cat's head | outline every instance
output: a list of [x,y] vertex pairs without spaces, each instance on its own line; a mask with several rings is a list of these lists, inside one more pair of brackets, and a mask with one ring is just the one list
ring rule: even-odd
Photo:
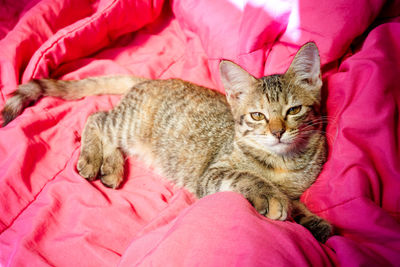
[[310,42],[300,48],[287,71],[283,74],[271,75],[257,79],[236,64],[225,60],[220,62],[220,75],[226,91],[227,100],[231,108],[236,124],[236,141],[259,150],[279,155],[286,155],[294,152],[304,145],[320,126],[320,116],[319,111],[322,80],[321,80],[319,52],[315,44]]

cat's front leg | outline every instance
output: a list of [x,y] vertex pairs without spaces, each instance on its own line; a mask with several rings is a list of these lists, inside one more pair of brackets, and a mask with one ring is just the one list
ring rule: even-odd
[[233,187],[234,191],[238,192],[245,196],[258,212],[268,218],[275,220],[286,220],[289,212],[290,204],[289,198],[285,194],[281,193],[278,189],[271,184],[257,177],[248,177],[247,179],[243,179],[237,182]]
[[259,213],[273,220],[285,220],[287,217],[289,212],[290,204],[289,198],[273,185],[267,181],[259,177],[249,173],[235,170],[233,169],[224,169],[212,168],[203,176],[196,190],[198,197],[202,197],[209,194],[224,191],[232,191],[242,194],[255,208]]

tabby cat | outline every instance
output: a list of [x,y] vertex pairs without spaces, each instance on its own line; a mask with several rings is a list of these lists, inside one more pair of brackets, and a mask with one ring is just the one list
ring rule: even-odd
[[226,97],[218,92],[179,79],[153,80],[128,76],[110,76],[71,81],[45,79],[33,80],[26,84],[22,84],[6,104],[2,112],[5,125],[22,112],[23,108],[42,96],[55,96],[67,99],[76,99],[93,94],[126,94],[120,102],[112,111],[98,112],[90,116],[83,131],[81,151],[77,166],[80,175],[89,180],[94,180],[99,176],[104,185],[113,188],[120,187],[124,174],[124,154],[137,155],[153,166],[163,175],[179,186],[183,186],[199,198],[219,191],[233,191],[241,194],[249,200],[258,212],[271,219],[284,220],[290,215],[299,223],[309,229],[319,241],[325,242],[331,232],[331,224],[309,211],[299,200],[300,196],[316,179],[326,158],[326,145],[320,111],[320,90],[322,85],[319,54],[316,45],[311,42],[304,45],[297,53],[286,73],[268,76],[257,79],[232,62],[224,60],[220,62],[220,75],[226,91]]

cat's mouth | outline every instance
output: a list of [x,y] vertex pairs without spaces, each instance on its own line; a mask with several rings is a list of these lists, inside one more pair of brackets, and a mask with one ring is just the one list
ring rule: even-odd
[[273,136],[272,135],[270,139],[269,137],[269,142],[271,146],[280,145],[293,145],[294,141],[293,139],[287,140],[289,139],[283,138],[278,138]]
[[284,147],[285,146],[290,146],[294,143],[293,142],[287,141],[286,140],[276,139],[275,142],[273,142],[268,146],[272,147],[276,146],[280,146]]
[[295,146],[295,144],[294,140],[288,140],[284,138],[279,139],[273,136],[265,136],[262,138],[254,138],[253,141],[255,141],[259,147],[271,153],[282,155],[291,152]]
[[270,152],[280,155],[284,155],[289,153],[292,152],[295,147],[295,145],[293,142],[289,142],[282,140],[278,140],[274,143],[276,144],[270,144],[266,146],[266,149]]
[[273,154],[281,155],[285,155],[293,152],[293,150],[297,149],[299,142],[296,138],[291,138],[283,136],[282,138],[278,138],[274,136],[270,135],[254,135],[250,136],[247,136],[248,144],[257,148]]

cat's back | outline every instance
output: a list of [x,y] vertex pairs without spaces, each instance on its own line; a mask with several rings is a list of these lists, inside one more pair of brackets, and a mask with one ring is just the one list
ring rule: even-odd
[[224,95],[216,91],[185,81],[177,79],[169,79],[167,80],[151,80],[137,85],[125,98],[141,99],[140,107],[142,112],[146,112],[152,114],[154,123],[159,127],[176,125],[177,127],[181,122],[187,127],[191,129],[196,126],[201,126],[209,128],[220,127],[220,123],[229,124],[233,124],[233,118],[229,106]]
[[231,148],[234,135],[234,124],[231,112],[224,95],[210,89],[177,79],[153,80],[138,84],[123,100],[122,105],[133,105],[135,111],[136,128],[141,128],[138,133],[141,145],[147,145],[156,159],[156,165],[162,169],[163,173],[171,179],[178,176],[180,181],[174,181],[180,184],[188,184],[183,180],[190,180],[201,175],[211,162],[221,154],[227,153]]
[[[181,106],[182,101],[188,104],[197,104],[202,105],[207,104],[211,104],[215,107],[225,109],[223,110],[229,109],[227,102],[224,95],[214,90],[201,86],[195,84],[190,82],[178,79],[169,79],[165,80],[150,80],[141,83],[135,86],[137,88],[146,92],[148,95],[154,101],[160,100],[164,102],[167,101],[167,102],[172,101],[177,104]],[[132,93],[135,94],[134,90]]]

